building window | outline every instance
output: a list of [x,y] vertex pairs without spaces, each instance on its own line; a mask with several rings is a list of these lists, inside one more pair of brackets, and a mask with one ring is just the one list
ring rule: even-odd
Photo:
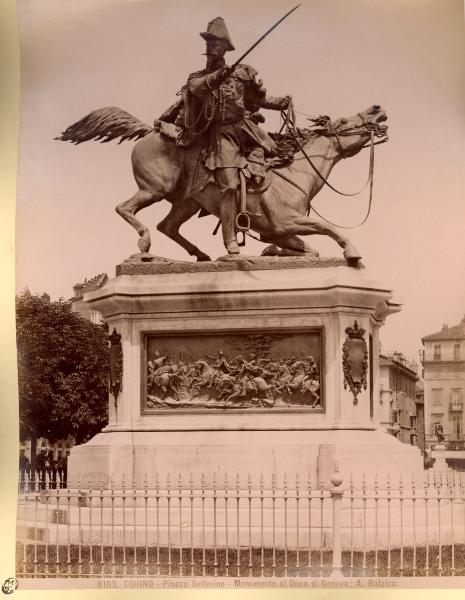
[[434,389],[433,387],[432,392],[432,405],[435,406],[439,406],[441,405],[442,395],[442,389],[438,388]]
[[453,352],[454,360],[460,360],[460,345],[461,344],[457,343],[455,344],[454,345]]
[[439,344],[435,344],[433,347],[434,356],[434,360],[441,360],[441,345]]
[[462,403],[462,392],[461,388],[453,388],[451,391],[451,402],[453,407],[457,407],[461,405]]
[[463,428],[462,421],[462,417],[461,415],[459,416],[454,416],[453,419],[453,428],[452,426],[453,435],[456,440],[460,440],[462,438]]

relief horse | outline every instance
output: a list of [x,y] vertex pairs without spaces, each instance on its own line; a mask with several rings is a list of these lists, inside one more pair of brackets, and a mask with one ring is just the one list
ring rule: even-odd
[[[319,119],[319,127],[314,130],[299,130],[308,133],[290,165],[277,169],[270,186],[263,193],[247,194],[247,211],[250,215],[250,229],[258,233],[262,242],[272,244],[285,253],[319,256],[317,252],[297,236],[324,235],[331,237],[343,250],[344,257],[349,261],[358,261],[360,254],[353,244],[332,225],[308,217],[311,201],[323,186],[333,168],[341,159],[352,157],[368,144],[373,134],[379,137],[386,136],[387,126],[381,123],[387,119],[385,111],[377,104],[349,118],[342,118],[332,121],[328,118]],[[132,153],[133,174],[139,189],[130,199],[117,205],[116,212],[137,230],[139,237],[138,245],[141,252],[148,252],[151,246],[150,230],[135,216],[140,210],[164,199],[173,204],[168,214],[156,228],[176,242],[199,261],[211,260],[209,256],[179,233],[180,226],[202,210],[219,218],[221,197],[217,187],[212,183],[188,198],[183,198],[189,153],[127,112],[111,107],[94,111],[67,129],[59,139],[77,144],[91,140],[138,139]],[[305,155],[310,158],[313,168]]]
[[267,398],[267,395],[275,393],[276,389],[273,384],[268,384],[263,377],[256,376],[239,382],[232,380],[225,382],[224,388],[219,396],[219,399],[224,397],[226,402],[227,403],[237,398],[242,399],[242,397],[248,396],[251,394],[258,396],[256,400],[261,400],[269,405],[274,404],[272,400]]
[[198,395],[202,387],[215,390],[222,390],[224,385],[234,379],[229,375],[227,375],[216,369],[207,362],[203,360],[197,360],[195,364],[198,374],[192,381],[190,387],[192,395]]

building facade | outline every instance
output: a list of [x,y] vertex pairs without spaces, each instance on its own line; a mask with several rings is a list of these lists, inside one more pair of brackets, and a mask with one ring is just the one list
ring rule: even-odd
[[419,447],[423,454],[425,454],[425,428],[424,405],[424,384],[420,379],[416,384],[416,398],[415,400],[416,408],[417,442],[417,446]]
[[380,424],[387,432],[396,437],[403,443],[419,446],[424,452],[424,423],[422,399],[418,391],[417,386],[419,379],[417,375],[418,368],[416,364],[408,363],[404,355],[398,352],[386,354],[380,354],[380,370],[379,374],[380,390]]
[[428,449],[437,442],[436,427],[440,425],[443,431],[446,444],[449,450],[465,450],[464,425],[465,370],[465,317],[458,325],[451,327],[444,325],[441,331],[425,336],[422,341],[424,347],[420,354],[423,367],[425,412],[426,446]]

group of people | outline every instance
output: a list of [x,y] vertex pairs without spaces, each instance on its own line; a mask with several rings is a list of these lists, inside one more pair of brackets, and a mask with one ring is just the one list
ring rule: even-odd
[[25,492],[26,482],[30,489],[37,484],[41,490],[47,488],[56,489],[57,485],[61,488],[65,488],[67,477],[67,457],[59,455],[55,460],[53,450],[48,451],[42,450],[36,455],[36,464],[34,472],[32,469],[31,462],[22,450],[19,459],[20,481],[20,490]]
[[271,395],[301,393],[309,391],[316,397],[319,389],[319,381],[318,368],[313,357],[309,356],[299,359],[294,356],[277,360],[269,358],[264,358],[252,353],[246,361],[241,354],[228,363],[225,359],[222,351],[220,349],[218,360],[212,366],[212,372],[208,374],[208,382],[206,387],[220,391],[220,397],[228,393],[228,382],[238,387],[233,394],[228,396],[228,400],[239,396],[243,397],[250,393],[266,392],[270,391]]

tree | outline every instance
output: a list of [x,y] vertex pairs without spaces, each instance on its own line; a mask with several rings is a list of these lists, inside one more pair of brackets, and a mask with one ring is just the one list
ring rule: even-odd
[[71,311],[71,303],[61,300],[52,302],[46,294],[41,297],[26,292],[16,297],[20,434],[21,439],[31,438],[32,451],[31,461],[35,467],[35,451],[37,438],[43,436],[53,442],[72,434],[79,443],[98,433],[107,422],[108,400],[108,331],[106,325],[97,325]]

